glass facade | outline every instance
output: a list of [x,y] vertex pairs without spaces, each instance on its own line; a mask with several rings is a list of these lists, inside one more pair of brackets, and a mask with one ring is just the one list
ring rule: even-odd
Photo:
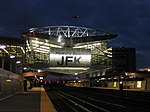
[[0,47],[0,64],[1,62],[0,67],[2,68],[12,72],[17,73],[19,72],[19,69],[18,69],[20,65],[20,63],[24,63],[25,61],[25,47],[24,40],[22,39],[16,39],[1,37],[0,40],[1,40]]
[[84,73],[88,73],[88,72],[110,68],[112,65],[112,55],[111,48],[108,48],[108,44],[111,39],[115,37],[116,37],[116,35],[88,28],[71,26],[48,26],[50,27],[36,28],[32,28],[28,30],[30,31],[23,32],[21,33],[24,38],[26,38],[26,61],[30,67],[38,68],[49,71],[58,72],[66,74]]

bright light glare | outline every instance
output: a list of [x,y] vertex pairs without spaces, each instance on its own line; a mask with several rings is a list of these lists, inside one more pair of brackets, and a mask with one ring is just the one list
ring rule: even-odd
[[43,79],[43,77],[40,77],[40,79]]
[[120,80],[120,84],[123,84],[122,80],[121,82]]
[[11,79],[7,79],[6,82],[11,82]]
[[20,61],[16,61],[17,64],[20,64],[22,62]]
[[10,58],[15,58],[15,56],[14,55],[10,55]]
[[58,42],[62,42],[61,41],[62,36],[60,35],[59,34],[58,41]]
[[141,81],[137,81],[137,88],[141,88],[142,86],[142,82]]
[[38,72],[38,73],[43,71],[39,69]]
[[73,74],[76,75],[78,75],[78,73]]
[[117,82],[114,82],[114,87],[116,87],[117,86]]
[[22,68],[25,70],[28,68],[26,67]]
[[4,45],[0,45],[0,49],[3,49],[7,47]]

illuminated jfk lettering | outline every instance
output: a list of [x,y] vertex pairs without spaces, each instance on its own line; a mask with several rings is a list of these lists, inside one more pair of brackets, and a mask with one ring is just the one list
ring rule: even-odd
[[80,61],[81,57],[76,58],[78,57],[68,56],[62,56],[61,59],[60,63],[58,60],[57,63],[59,65],[67,65],[71,63],[73,63],[75,65],[80,64]]

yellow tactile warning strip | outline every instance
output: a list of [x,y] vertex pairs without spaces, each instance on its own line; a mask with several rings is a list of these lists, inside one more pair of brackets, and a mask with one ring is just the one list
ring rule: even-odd
[[49,98],[43,87],[41,87],[41,101],[40,108],[40,112],[57,112]]

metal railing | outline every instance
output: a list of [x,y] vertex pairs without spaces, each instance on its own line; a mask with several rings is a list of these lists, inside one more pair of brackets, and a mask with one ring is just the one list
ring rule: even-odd
[[34,32],[46,34],[51,35],[59,36],[63,36],[68,38],[73,37],[84,37],[91,36],[104,35],[109,34],[111,33],[107,33],[103,31],[99,31],[94,29],[82,27],[74,26],[45,26],[47,27],[34,28],[30,28],[30,32]]

